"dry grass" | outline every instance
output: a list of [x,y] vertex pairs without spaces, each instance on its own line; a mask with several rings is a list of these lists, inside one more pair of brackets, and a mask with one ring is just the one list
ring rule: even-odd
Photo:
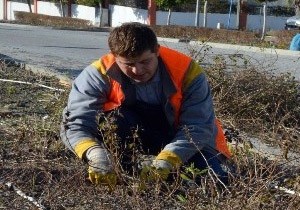
[[[270,142],[274,145],[287,142],[282,149],[293,151],[300,155],[299,144],[299,83],[288,75],[275,76],[270,72],[248,65],[243,68],[230,66],[220,57],[216,57],[214,65],[205,69],[212,87],[217,115],[224,123],[225,127],[233,130],[232,140],[238,141],[242,147],[232,148],[234,154],[230,163],[235,167],[235,171],[230,174],[230,183],[226,189],[221,187],[210,173],[203,173],[196,184],[188,184],[182,175],[193,177],[197,172],[188,166],[189,173],[184,169],[175,174],[172,182],[163,183],[159,182],[146,185],[145,190],[137,190],[136,186],[140,184],[138,175],[130,176],[116,163],[116,168],[118,175],[119,183],[114,191],[110,191],[106,186],[94,186],[87,179],[87,165],[78,160],[70,151],[66,150],[59,138],[59,127],[62,109],[66,105],[69,89],[61,85],[57,78],[36,74],[25,70],[19,65],[11,61],[0,60],[0,79],[6,79],[30,82],[36,85],[21,84],[1,81],[0,98],[0,208],[9,209],[39,209],[34,203],[17,194],[13,187],[6,187],[9,181],[28,196],[32,197],[46,209],[188,209],[283,209],[298,210],[300,206],[300,196],[290,194],[274,188],[275,185],[285,187],[300,194],[300,167],[276,159],[270,160],[263,156],[252,152],[247,137],[234,131],[248,132],[254,135],[263,136],[263,140]],[[111,128],[104,134],[108,143],[117,141],[111,121],[102,128]],[[117,149],[114,144],[110,145],[116,162],[121,151]],[[38,84],[65,89],[65,92],[51,90],[37,85]]]
[[300,97],[299,81],[296,81],[289,73],[277,75],[270,71],[251,67],[230,67],[230,71],[222,61],[218,60],[215,64],[208,69],[207,73],[213,89],[216,106],[216,110],[218,114],[223,120],[228,122],[228,126],[238,127],[251,135],[259,136],[263,140],[270,144],[282,147],[284,144],[293,145],[290,149],[300,153],[300,148],[298,144],[300,135],[300,109],[299,105]]
[[[299,167],[286,165],[274,160],[269,160],[250,151],[245,144],[245,148],[236,148],[231,163],[236,167],[236,171],[230,175],[231,183],[226,189],[214,184],[218,181],[209,173],[204,173],[196,184],[188,185],[184,179],[180,178],[181,174],[191,177],[193,173],[181,171],[174,175],[174,181],[167,183],[153,183],[149,185],[142,191],[135,187],[140,184],[138,176],[130,176],[124,172],[120,166],[116,166],[119,178],[119,184],[112,193],[106,186],[94,186],[87,179],[86,165],[78,160],[73,154],[65,149],[59,137],[60,114],[67,100],[68,89],[64,92],[50,90],[34,85],[1,82],[1,102],[0,146],[1,150],[0,159],[0,207],[10,209],[32,209],[37,208],[34,204],[16,193],[12,187],[8,188],[6,184],[10,182],[25,193],[32,197],[47,209],[140,209],[141,205],[145,209],[300,209],[300,196],[288,194],[275,189],[272,184],[286,187],[300,193],[300,186]],[[244,112],[240,116],[236,114],[242,100],[252,95],[253,86],[241,84],[251,84],[253,72],[246,73],[242,71],[226,75],[226,80],[236,82],[227,84],[222,70],[217,62],[209,71],[213,73],[209,76],[213,88],[217,112],[221,119],[237,128],[249,130],[258,122],[267,129],[269,119],[253,112],[251,99],[243,107]],[[59,88],[66,88],[61,86],[56,78],[35,74],[11,63],[0,61],[0,78],[31,82]],[[283,77],[266,79],[267,73],[263,79],[264,84],[257,84],[260,91],[265,91],[261,88],[274,80],[289,90],[294,90]],[[282,103],[286,102],[290,105],[283,111],[299,114],[291,104],[294,96],[291,92]],[[108,142],[116,141],[112,125],[110,121],[105,127],[110,128],[105,135]],[[300,123],[291,117],[291,121],[283,126],[297,129]],[[287,90],[274,89],[275,93],[268,89],[268,94],[277,95]],[[113,149],[115,162],[118,162],[118,151]],[[271,124],[278,125],[283,122],[272,120]],[[298,138],[291,147],[297,147],[299,139],[299,132]],[[222,97],[230,92],[231,97]],[[266,109],[265,111],[273,114],[272,110]],[[248,115],[252,117],[247,124]],[[242,137],[237,136],[241,140],[248,141]],[[279,111],[278,115],[287,115]],[[235,93],[242,97],[237,99]],[[241,93],[242,88],[247,94]],[[256,100],[262,100],[259,96]]]
[[64,18],[53,16],[24,12],[16,11],[15,14],[16,23],[20,23],[24,24],[35,25],[45,26],[58,27],[77,28],[86,28],[91,27],[90,21],[86,20],[73,18],[65,17]]

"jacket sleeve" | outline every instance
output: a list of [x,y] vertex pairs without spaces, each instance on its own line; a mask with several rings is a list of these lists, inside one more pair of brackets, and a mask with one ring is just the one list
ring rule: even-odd
[[215,138],[217,134],[217,128],[215,124],[215,117],[212,98],[211,94],[211,90],[206,77],[201,67],[197,63],[193,61],[185,77],[183,92],[183,96],[179,119],[179,127],[175,136],[171,143],[165,146],[164,150],[161,152],[170,152],[176,154],[181,162],[185,162],[200,150],[204,149],[214,153],[218,153],[215,149]]
[[61,131],[61,137],[65,145],[75,153],[81,158],[84,152],[90,147],[99,144],[97,139],[98,123],[96,119],[97,114],[102,111],[103,104],[106,102],[108,93],[110,87],[108,78],[104,75],[99,72],[92,64],[82,71],[79,75],[74,81],[69,96],[67,107],[64,109],[62,126]]

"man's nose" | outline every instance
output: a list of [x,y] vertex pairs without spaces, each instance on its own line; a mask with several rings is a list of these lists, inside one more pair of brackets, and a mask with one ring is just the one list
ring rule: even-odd
[[138,75],[142,73],[142,68],[140,64],[137,63],[131,67],[133,68],[131,69],[133,73]]

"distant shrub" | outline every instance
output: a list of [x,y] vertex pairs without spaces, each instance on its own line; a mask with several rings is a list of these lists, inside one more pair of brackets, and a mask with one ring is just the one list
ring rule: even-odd
[[14,13],[17,22],[22,22],[23,24],[36,25],[48,26],[59,27],[65,27],[72,28],[70,27],[77,28],[86,27],[91,26],[90,21],[68,17],[61,17],[45,15],[32,13],[17,11],[15,11]]

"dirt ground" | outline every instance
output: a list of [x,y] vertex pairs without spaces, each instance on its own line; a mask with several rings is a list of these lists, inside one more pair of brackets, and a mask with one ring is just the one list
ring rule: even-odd
[[[144,191],[138,191],[136,187],[138,180],[125,177],[115,190],[111,192],[106,186],[95,186],[90,183],[87,178],[86,166],[70,152],[66,150],[59,138],[59,129],[61,112],[66,103],[69,89],[59,83],[58,79],[54,77],[36,74],[24,69],[23,66],[11,60],[0,60],[0,199],[0,209],[109,209],[229,209],[300,209],[300,197],[296,194],[300,192],[300,168],[281,167],[274,161],[269,161],[262,157],[254,156],[250,158],[237,154],[234,161],[239,162],[238,169],[242,174],[233,178],[234,182],[228,191],[216,192],[213,182],[209,182],[209,177],[203,181],[202,185],[195,188],[175,183],[168,185],[162,185],[155,183],[151,185]],[[281,185],[297,193],[293,195],[274,188]]]

